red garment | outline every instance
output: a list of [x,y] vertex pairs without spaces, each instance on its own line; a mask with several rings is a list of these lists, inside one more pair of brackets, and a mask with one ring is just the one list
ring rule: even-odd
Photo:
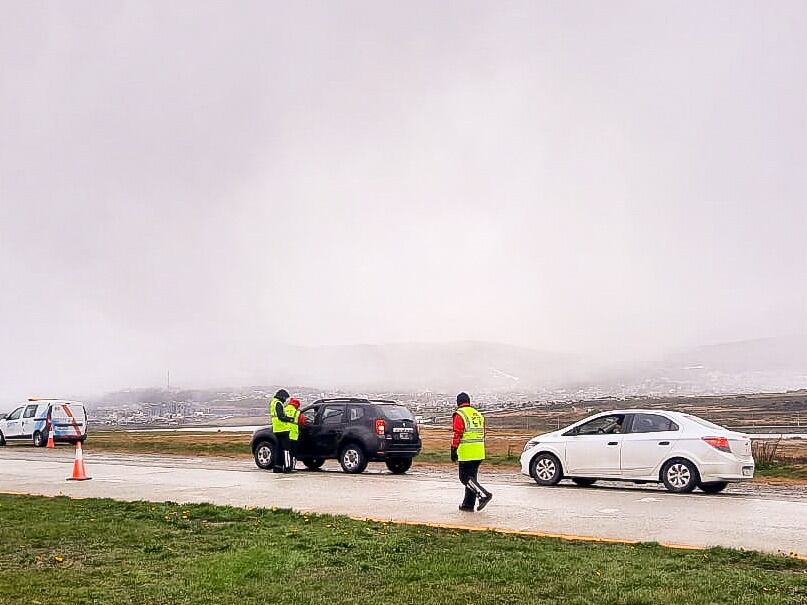
[[[458,448],[462,437],[465,431],[464,421],[461,415],[455,412],[453,416],[453,433],[452,448]],[[457,407],[469,407],[469,404],[464,404]]]

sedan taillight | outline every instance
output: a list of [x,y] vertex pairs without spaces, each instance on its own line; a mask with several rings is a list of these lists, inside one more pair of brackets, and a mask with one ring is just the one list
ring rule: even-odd
[[730,453],[731,452],[728,439],[724,437],[713,437],[703,437],[702,439],[710,445],[715,448],[722,451]]
[[375,430],[377,435],[382,437],[385,435],[386,429],[385,421],[382,419],[375,419]]

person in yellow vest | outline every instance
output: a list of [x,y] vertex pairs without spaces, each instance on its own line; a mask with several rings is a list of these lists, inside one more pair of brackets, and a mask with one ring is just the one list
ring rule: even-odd
[[289,432],[289,441],[290,465],[287,467],[286,472],[293,472],[296,462],[297,447],[300,434],[300,427],[305,424],[306,418],[300,413],[300,401],[292,397],[284,408],[285,413],[291,420],[291,426]]
[[451,450],[451,458],[453,462],[458,462],[459,470],[459,480],[465,487],[465,497],[458,510],[473,512],[478,499],[477,511],[481,511],[492,500],[493,495],[478,483],[478,470],[485,457],[485,423],[484,416],[477,410],[470,405],[470,396],[463,392],[456,397],[457,407],[452,420],[453,430],[453,438]]
[[277,439],[277,447],[275,448],[273,464],[273,472],[278,473],[288,472],[292,468],[290,449],[290,441],[289,434],[292,427],[292,419],[286,413],[286,403],[289,398],[289,393],[284,389],[280,389],[271,400],[269,406],[269,411],[272,423],[272,430]]

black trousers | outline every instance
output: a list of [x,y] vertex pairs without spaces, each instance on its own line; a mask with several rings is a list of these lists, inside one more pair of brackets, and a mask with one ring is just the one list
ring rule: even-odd
[[465,494],[462,506],[467,508],[474,507],[478,498],[489,496],[490,492],[480,485],[477,477],[479,468],[482,462],[481,460],[473,461],[459,462],[459,480],[465,487]]
[[291,458],[292,458],[291,443],[288,432],[275,433],[277,440],[277,447],[275,452],[274,465],[274,469],[281,471],[285,471],[290,469],[292,465]]

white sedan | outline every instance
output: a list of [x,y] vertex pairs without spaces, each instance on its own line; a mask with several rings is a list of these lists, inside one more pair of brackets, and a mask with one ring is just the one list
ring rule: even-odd
[[670,492],[689,493],[697,487],[708,493],[719,493],[731,482],[750,481],[753,477],[755,467],[749,437],[685,413],[654,410],[626,410],[600,413],[562,429],[535,437],[528,442],[521,457],[522,474],[530,475],[540,485],[554,485],[566,477],[579,485],[588,486],[599,480],[620,480],[638,483],[662,482]]

